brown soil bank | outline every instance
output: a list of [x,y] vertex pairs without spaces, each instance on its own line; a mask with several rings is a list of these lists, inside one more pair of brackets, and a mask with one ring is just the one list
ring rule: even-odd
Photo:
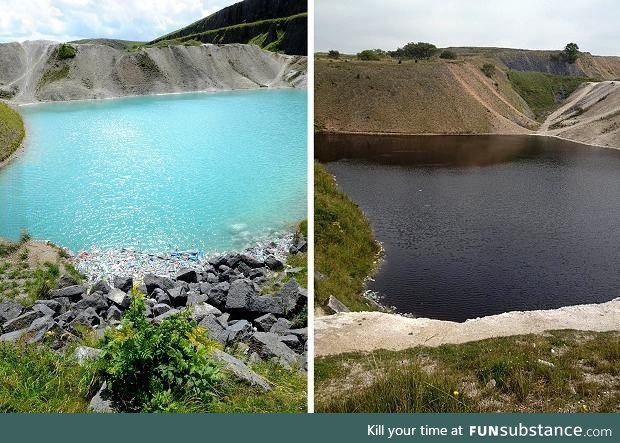
[[371,351],[377,349],[400,350],[418,346],[437,346],[450,343],[455,344],[491,338],[523,334],[537,334],[545,331],[565,329],[600,331],[620,331],[620,297],[606,303],[572,306],[552,310],[522,311],[510,312],[474,319],[461,323],[420,318],[413,319],[394,314],[375,312],[350,312],[315,318],[315,355],[319,356],[359,351]]
[[[386,58],[379,61],[359,61],[352,57],[344,56],[337,60],[317,57],[315,72],[315,127],[317,131],[419,134],[471,134],[492,133],[515,134],[536,132],[544,118],[540,118],[540,109],[558,108],[572,91],[560,77],[606,80],[620,79],[620,57],[603,57],[582,53],[575,64],[555,60],[553,51],[534,51],[492,48],[451,48],[458,55],[456,60],[433,59],[424,61],[402,61]],[[542,73],[520,81],[521,96],[510,73]],[[601,123],[598,133],[612,134],[614,121]],[[485,63],[495,65],[495,71],[489,78],[480,70]],[[566,132],[565,137],[585,142],[588,137]],[[620,146],[620,141],[613,134],[606,137],[611,145]],[[541,87],[547,88],[547,95],[541,94]]]

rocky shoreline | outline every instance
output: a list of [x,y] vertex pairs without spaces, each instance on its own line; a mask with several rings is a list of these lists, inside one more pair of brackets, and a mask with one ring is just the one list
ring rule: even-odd
[[[210,339],[218,341],[224,350],[212,355],[233,375],[265,390],[271,390],[269,383],[251,370],[247,364],[268,360],[275,362],[286,368],[304,372],[307,367],[307,327],[306,322],[307,292],[294,277],[301,269],[285,269],[285,261],[281,258],[282,248],[270,246],[259,251],[213,255],[182,269],[170,267],[166,276],[147,272],[138,279],[123,272],[81,284],[66,274],[60,277],[54,289],[49,290],[46,296],[27,308],[13,300],[0,301],[0,342],[23,342],[44,344],[55,350],[63,351],[71,344],[80,342],[85,331],[91,331],[98,337],[102,337],[106,328],[118,326],[125,310],[130,306],[132,290],[137,289],[145,295],[144,302],[147,316],[154,325],[175,314],[188,310],[195,322],[205,330]],[[306,252],[306,242],[302,239],[292,239],[288,254],[299,254]],[[81,346],[75,351],[78,363],[85,353],[90,358],[97,355],[98,350]],[[96,396],[95,403],[102,401]]]
[[[232,251],[206,253],[198,250],[188,251],[170,251],[158,252],[140,251],[133,248],[122,248],[118,249],[101,250],[97,249],[85,250],[75,253],[65,248],[66,253],[71,256],[76,269],[86,276],[89,282],[95,282],[102,279],[111,281],[115,275],[127,275],[139,281],[145,274],[153,274],[173,278],[181,269],[190,268],[202,268],[218,257],[228,254],[236,254]],[[269,240],[259,241],[244,249],[241,253],[264,261],[271,255],[285,264],[288,254],[299,252],[299,248],[306,249],[305,241],[298,242],[294,233],[288,232],[273,237]]]

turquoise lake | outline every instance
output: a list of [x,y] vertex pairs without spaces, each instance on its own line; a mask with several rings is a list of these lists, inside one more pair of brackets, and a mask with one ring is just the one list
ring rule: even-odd
[[20,107],[27,129],[26,150],[0,172],[0,237],[17,239],[24,228],[36,239],[46,239],[76,251],[96,247],[102,249],[132,247],[145,251],[191,250],[216,251],[238,249],[278,233],[293,229],[296,222],[305,218],[307,205],[306,90],[281,89],[188,94],[77,102],[49,103]]

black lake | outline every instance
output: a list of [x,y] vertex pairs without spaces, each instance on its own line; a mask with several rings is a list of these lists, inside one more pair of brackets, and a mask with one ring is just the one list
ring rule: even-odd
[[604,302],[620,296],[620,151],[592,147],[552,138],[532,136],[379,136],[318,134],[315,140],[316,157],[334,174],[341,189],[362,208],[370,220],[376,237],[385,247],[385,260],[369,288],[379,293],[384,304],[395,307],[397,312],[438,319],[458,321],[515,310],[551,309],[569,305]]

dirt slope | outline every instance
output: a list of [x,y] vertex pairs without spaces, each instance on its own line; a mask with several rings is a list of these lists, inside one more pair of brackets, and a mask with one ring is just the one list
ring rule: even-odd
[[234,44],[228,45],[172,46],[161,48],[151,48],[130,52],[99,44],[74,44],[77,53],[74,58],[60,59],[57,55],[58,43],[46,41],[0,44],[0,95],[15,103],[25,103],[41,101],[88,99],[176,92],[274,87],[304,86],[306,75],[306,57],[290,56],[269,52],[252,45]]
[[408,61],[399,64],[391,59],[379,62],[337,61],[318,59],[316,63],[315,102],[315,125],[318,130],[342,132],[427,133],[456,134],[479,133],[527,133],[538,127],[526,105],[512,89],[506,76],[502,72],[494,79],[487,78],[480,71],[479,67],[466,61],[447,62],[442,60],[416,63]]
[[413,319],[394,314],[375,312],[350,312],[315,318],[315,352],[317,356],[357,351],[369,351],[377,349],[400,350],[422,345],[427,346],[437,346],[448,343],[455,344],[495,337],[539,333],[549,330],[571,329],[597,331],[620,331],[620,297],[606,303],[572,306],[551,310],[527,311],[516,311],[474,319],[461,323],[420,318]]
[[548,117],[541,127],[539,133],[546,135],[551,135],[592,144],[620,148],[620,82],[613,81],[587,83],[576,91],[565,101],[563,105]]

